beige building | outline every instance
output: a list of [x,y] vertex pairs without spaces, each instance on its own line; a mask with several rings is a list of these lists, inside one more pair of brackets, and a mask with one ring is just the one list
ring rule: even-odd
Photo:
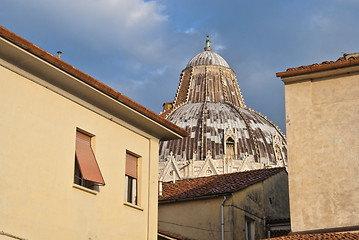
[[[327,62],[289,69],[285,72],[276,73],[285,84],[285,97],[287,130],[289,189],[292,232],[297,233],[321,233],[351,231],[359,231],[359,115],[359,54],[346,54],[335,62]],[[354,238],[347,239],[359,239],[359,234]]]
[[282,226],[277,225],[275,229],[267,223],[270,221],[275,222],[283,221],[285,219],[289,220],[288,177],[285,168],[269,168],[263,169],[210,176],[163,183],[162,190],[160,187],[159,208],[159,239],[169,239],[224,240],[253,240],[267,237],[279,230],[289,232],[290,228],[289,224]]
[[0,26],[0,135],[0,239],[26,239],[30,240],[53,239],[95,240],[124,239],[140,240],[141,239],[157,239],[158,157],[160,140],[178,139],[187,135],[187,132],[98,81]]

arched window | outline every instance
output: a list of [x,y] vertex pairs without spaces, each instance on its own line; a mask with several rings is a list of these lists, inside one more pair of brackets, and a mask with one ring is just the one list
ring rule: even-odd
[[228,137],[225,142],[225,151],[226,157],[230,158],[234,158],[235,156],[235,141],[230,137]]

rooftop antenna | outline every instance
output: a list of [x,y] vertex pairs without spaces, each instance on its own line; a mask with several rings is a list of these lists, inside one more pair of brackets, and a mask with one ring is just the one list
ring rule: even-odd
[[204,50],[207,51],[211,51],[211,46],[210,48],[211,41],[209,40],[209,36],[207,36],[206,40],[206,44]]

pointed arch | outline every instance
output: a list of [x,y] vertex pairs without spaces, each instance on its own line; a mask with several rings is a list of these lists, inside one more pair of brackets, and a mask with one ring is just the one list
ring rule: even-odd
[[217,175],[219,174],[214,163],[211,153],[211,151],[208,151],[207,154],[205,161],[202,167],[197,176],[198,177],[202,177],[206,176]]
[[247,153],[244,157],[243,161],[241,165],[238,170],[239,171],[244,171],[257,169],[253,166],[253,162],[250,161],[250,157]]
[[225,132],[224,139],[223,148],[224,146],[224,154],[227,159],[236,159],[237,157],[237,146],[236,148],[237,143],[237,139],[234,133],[231,129],[227,129]]
[[182,180],[182,177],[180,171],[177,166],[175,157],[173,156],[173,152],[171,152],[169,156],[167,158],[167,163],[161,176],[159,180],[164,182],[168,181],[177,180]]

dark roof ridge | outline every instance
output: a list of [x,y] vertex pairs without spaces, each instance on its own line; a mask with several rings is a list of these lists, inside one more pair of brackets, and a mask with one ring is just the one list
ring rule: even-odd
[[285,72],[280,72],[276,73],[276,76],[281,78],[311,73],[340,68],[359,65],[359,56],[349,56],[349,55],[346,57],[341,57],[339,58],[335,61],[324,61],[321,63],[316,63],[309,65],[296,67],[292,68],[288,68]]
[[[251,172],[267,170],[272,169],[281,169],[286,170],[286,168],[284,167],[269,167],[267,168],[257,169],[241,171],[240,172],[224,173],[215,175],[207,176],[198,177],[194,178],[190,178],[181,180],[176,180],[176,182],[195,180],[197,179],[206,178],[214,177],[227,175],[242,174],[247,172]],[[172,182],[167,182],[170,183]]]
[[343,232],[339,233],[328,233],[308,234],[298,234],[285,236],[267,239],[270,240],[301,240],[299,239],[306,240],[304,239],[313,240],[321,240],[325,239],[332,240],[351,240],[358,239],[359,237],[359,232]]

